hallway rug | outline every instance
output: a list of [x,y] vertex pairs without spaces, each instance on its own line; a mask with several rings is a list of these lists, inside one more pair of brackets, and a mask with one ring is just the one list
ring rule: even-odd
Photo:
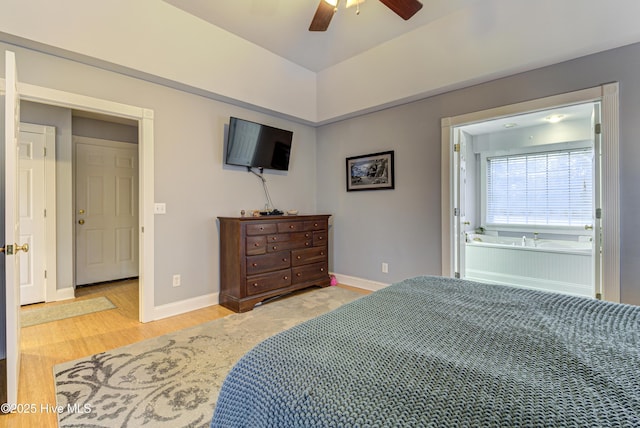
[[20,320],[22,328],[31,326],[59,320],[88,314],[92,313],[117,308],[107,297],[100,297],[59,304],[32,309],[22,309],[20,312]]
[[328,287],[300,292],[260,306],[249,312],[232,315],[162,336],[55,366],[54,370],[57,404],[62,411],[58,416],[59,427],[209,427],[219,390],[226,375],[240,357],[259,342],[279,332],[359,298],[362,294],[339,287]]

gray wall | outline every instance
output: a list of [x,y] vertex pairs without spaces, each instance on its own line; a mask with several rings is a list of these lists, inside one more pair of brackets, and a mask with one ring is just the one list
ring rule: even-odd
[[[285,210],[296,208],[302,213],[315,213],[316,190],[315,179],[316,174],[315,131],[312,127],[162,86],[38,52],[0,43],[0,51],[9,50],[16,52],[19,78],[23,82],[154,110],[154,123],[155,201],[166,203],[167,214],[155,216],[155,305],[159,306],[210,294],[219,291],[219,254],[217,216],[238,216],[241,209],[259,209],[264,207],[264,195],[261,182],[245,168],[223,167],[223,144],[226,126],[231,115],[291,130],[294,134],[290,169],[288,173],[266,173],[272,200],[277,207]],[[182,274],[182,287],[172,287],[172,274]],[[3,71],[4,60],[0,59]]]
[[[381,282],[394,282],[417,274],[441,274],[441,205],[440,200],[441,178],[440,119],[596,86],[615,81],[620,83],[621,270],[621,300],[627,303],[640,304],[640,245],[634,235],[635,223],[640,213],[640,146],[637,142],[640,130],[640,44],[636,44],[421,100],[417,102],[320,127],[317,131],[318,194],[317,209],[334,214],[332,270],[339,273]],[[345,192],[345,157],[381,151],[395,149],[396,165],[396,189],[387,191]],[[381,273],[381,262],[389,262],[389,274]]]
[[93,138],[138,144],[138,129],[137,124],[133,126],[119,123],[115,123],[91,118],[72,116],[72,135]]

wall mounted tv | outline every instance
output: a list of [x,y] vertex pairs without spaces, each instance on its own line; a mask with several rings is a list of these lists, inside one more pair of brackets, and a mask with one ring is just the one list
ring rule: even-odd
[[261,168],[288,171],[293,132],[237,118],[231,116],[229,125],[225,163],[229,165],[245,166],[251,168]]

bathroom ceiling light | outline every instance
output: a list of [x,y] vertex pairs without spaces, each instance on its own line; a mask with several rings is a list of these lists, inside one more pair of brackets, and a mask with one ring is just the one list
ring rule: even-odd
[[565,115],[561,114],[554,114],[556,115],[552,115],[545,117],[545,120],[551,123],[557,123],[564,119],[565,117]]

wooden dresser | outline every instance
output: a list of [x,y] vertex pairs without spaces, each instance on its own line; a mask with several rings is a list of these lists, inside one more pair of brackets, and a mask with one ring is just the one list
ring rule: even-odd
[[281,294],[315,285],[325,287],[331,283],[328,273],[328,215],[302,215],[297,216],[229,217],[218,217],[220,228],[220,304],[236,312],[244,312],[252,310],[256,303]]

